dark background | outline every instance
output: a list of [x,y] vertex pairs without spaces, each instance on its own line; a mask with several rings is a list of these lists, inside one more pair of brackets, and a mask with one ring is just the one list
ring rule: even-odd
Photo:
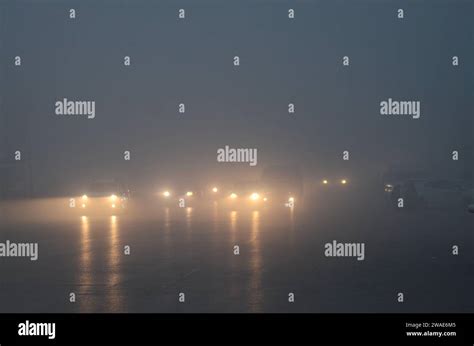
[[[14,184],[34,195],[68,195],[92,179],[107,177],[126,179],[134,189],[146,190],[168,177],[203,180],[216,176],[256,178],[266,165],[287,164],[301,167],[307,180],[328,171],[350,170],[372,179],[393,166],[424,170],[428,175],[459,178],[469,176],[472,169],[473,116],[473,6],[471,1],[228,1],[198,1],[5,1],[1,3],[0,160],[4,172],[0,179],[5,196]],[[65,97],[72,100],[96,100],[96,118],[91,120],[54,115],[54,102]],[[217,164],[216,150],[225,146],[258,148],[258,166]],[[421,119],[413,120],[408,116],[380,116],[378,103],[390,97],[395,100],[421,100]],[[14,150],[22,150],[24,162],[12,162]],[[342,150],[351,151],[350,165],[341,161]],[[296,103],[296,115],[287,115],[287,104]],[[450,157],[453,150],[460,150],[460,160],[454,163]],[[186,8],[186,20],[178,20],[178,8]],[[177,107],[180,102],[186,103],[186,113],[179,115]],[[14,67],[13,60],[18,54],[22,59],[22,67]],[[123,150],[131,150],[131,162],[123,160]],[[296,19],[288,20],[288,8],[295,8]],[[459,56],[460,65],[453,68],[451,61],[453,55]],[[132,66],[122,66],[125,55],[131,56]],[[350,67],[341,66],[344,55],[350,56]],[[241,57],[241,67],[233,67],[234,55]],[[77,19],[69,19],[69,8],[76,8]],[[397,8],[404,8],[405,19],[397,19]],[[27,182],[19,181],[25,173]]]
[[[0,1],[0,194],[0,241],[39,242],[39,259],[1,258],[0,312],[453,312],[474,312],[474,254],[473,215],[465,205],[450,209],[398,210],[384,201],[383,177],[394,168],[417,172],[422,179],[460,179],[472,183],[473,155],[473,2],[467,1],[29,1]],[[164,182],[206,184],[218,179],[230,182],[257,179],[265,167],[275,164],[302,169],[308,200],[293,207],[229,210],[208,202],[186,208],[161,206],[157,193]],[[129,214],[99,217],[82,215],[68,207],[69,197],[80,197],[89,180],[112,178],[125,180],[134,194]],[[96,100],[96,119],[54,115],[54,102],[65,97],[71,100]],[[421,118],[380,116],[379,103],[388,99],[421,101]],[[226,146],[258,149],[258,165],[217,163],[216,150]],[[324,245],[331,241],[365,243],[365,260],[324,257]],[[346,186],[319,193],[321,178],[349,180]],[[286,105],[296,103],[296,115],[288,115]],[[22,150],[23,161],[12,161],[15,150]],[[186,8],[186,20],[178,20],[178,8]],[[288,7],[296,10],[296,20],[287,19]],[[177,302],[178,292],[186,292],[186,304]],[[460,161],[451,160],[452,150],[460,150]],[[342,150],[350,150],[351,160],[343,162]],[[397,19],[397,8],[405,9],[405,20]],[[350,67],[342,67],[342,56],[350,56]],[[186,103],[186,114],[178,114],[178,103]],[[123,150],[131,150],[131,161],[123,161]],[[68,301],[70,291],[78,294],[76,304]],[[68,18],[70,7],[77,9],[77,19]],[[132,66],[123,66],[123,56],[130,55]],[[13,66],[16,55],[22,56],[22,67]],[[295,304],[288,303],[288,292],[295,292]],[[242,248],[240,257],[232,253],[236,243]],[[131,256],[123,255],[123,246],[131,245]],[[235,54],[241,57],[238,69],[232,63]],[[452,66],[452,55],[460,58],[460,66]],[[397,292],[405,293],[405,302],[397,302]],[[459,255],[452,255],[453,244],[459,246]]]

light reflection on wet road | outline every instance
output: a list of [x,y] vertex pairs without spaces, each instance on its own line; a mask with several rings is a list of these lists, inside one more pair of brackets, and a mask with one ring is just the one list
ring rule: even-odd
[[110,216],[110,228],[109,235],[110,233],[109,242],[110,240],[107,262],[107,282],[106,284],[109,291],[107,295],[108,299],[107,305],[114,311],[123,311],[122,302],[122,282],[123,282],[121,262],[124,255],[124,247],[120,241],[120,233],[117,216]]
[[262,266],[262,262],[260,244],[260,212],[256,210],[252,212],[251,220],[250,249],[250,272],[251,272],[248,289],[249,303],[251,308],[250,312],[262,312],[262,290],[261,286]]
[[80,274],[78,284],[79,288],[78,295],[85,298],[81,300],[80,311],[83,312],[93,311],[92,301],[88,297],[90,288],[93,284],[94,280],[92,276],[92,269],[91,271],[92,264],[91,241],[90,237],[89,220],[87,216],[81,216],[81,238],[80,242],[81,246],[80,257],[79,265],[77,269]]
[[[2,239],[39,242],[40,256],[37,262],[21,259],[2,258],[0,264],[3,280],[0,286],[0,311],[5,312],[300,312],[423,311],[474,311],[473,288],[472,227],[460,213],[454,217],[448,213],[428,212],[422,215],[398,214],[391,211],[358,210],[335,217],[331,209],[305,212],[297,208],[232,210],[212,202],[206,207],[191,207],[185,208],[157,207],[150,213],[138,215],[133,210],[123,215],[82,216],[74,215],[45,222],[28,221],[0,223]],[[324,258],[324,244],[335,239],[341,241],[361,241],[366,243],[366,260],[359,262],[353,259]],[[408,298],[403,307],[394,301],[396,290],[403,290]],[[449,253],[453,243],[459,244],[463,254],[455,258]],[[186,303],[178,303],[178,292],[186,293]],[[288,292],[295,292],[295,303],[288,303]],[[70,292],[76,293],[76,303],[69,303]],[[234,245],[239,245],[240,255],[234,255]],[[124,246],[130,246],[130,256],[124,253]]]

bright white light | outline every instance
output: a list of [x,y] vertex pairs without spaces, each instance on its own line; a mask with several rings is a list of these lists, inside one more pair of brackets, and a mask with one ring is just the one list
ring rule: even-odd
[[324,179],[323,182],[323,184],[326,184],[324,185],[328,184],[328,180]]
[[115,194],[112,194],[110,197],[111,201],[116,201],[117,197]]
[[193,192],[192,191],[188,191],[187,193],[186,191],[186,196],[190,197],[193,196]]
[[233,199],[237,198],[237,194],[233,193],[231,193],[230,196],[231,199]]
[[171,195],[172,194],[168,191],[164,191],[163,194],[164,197],[170,197]]
[[215,194],[216,193],[218,192],[218,188],[217,187],[213,187],[212,190]]
[[257,193],[252,193],[250,197],[250,199],[254,200],[254,201],[259,199],[260,197],[261,196]]
[[343,179],[342,178],[341,183],[345,185],[347,182],[347,180],[346,179]]
[[288,201],[290,202],[294,202],[295,198],[294,200],[294,197],[289,197]]
[[82,197],[83,200],[87,200],[88,198],[88,197],[85,193]]

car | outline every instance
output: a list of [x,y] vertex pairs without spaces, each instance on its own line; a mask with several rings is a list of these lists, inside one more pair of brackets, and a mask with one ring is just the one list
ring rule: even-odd
[[265,205],[268,200],[267,194],[258,182],[252,181],[242,181],[234,184],[231,189],[227,190],[223,195],[223,199],[225,203],[229,206],[235,207],[238,206],[243,207],[247,206],[254,207],[261,207]]
[[119,213],[124,211],[127,207],[130,196],[130,192],[128,188],[114,180],[97,180],[90,183],[84,191],[83,195],[79,197],[80,202],[79,206],[82,212],[88,213],[101,212]]
[[298,169],[288,166],[271,166],[266,168],[265,168],[261,176],[259,185],[264,192],[265,190],[265,196],[269,204],[284,206],[293,206],[297,203],[301,203],[303,199],[303,181],[301,173]]
[[181,184],[181,187],[176,187],[177,184],[168,184],[167,186],[161,189],[158,193],[162,203],[167,206],[179,206],[183,207],[186,206],[190,206],[196,203],[196,201],[200,199],[201,195],[200,189],[193,187],[188,184]]
[[349,185],[349,180],[344,176],[342,177],[330,177],[332,178],[326,177],[320,179],[320,184],[322,187],[327,189],[332,188],[341,188],[345,187]]
[[223,184],[221,183],[217,184],[216,183],[212,184],[208,184],[203,188],[202,193],[202,197],[203,197],[207,200],[218,201],[226,198],[227,194],[230,189]]
[[415,179],[391,184],[391,188],[385,187],[385,191],[388,193],[393,204],[398,207],[398,202],[399,198],[403,198],[404,207],[411,209],[423,207],[430,208],[462,208],[474,202],[474,191],[470,183],[462,180],[436,179],[426,180]]

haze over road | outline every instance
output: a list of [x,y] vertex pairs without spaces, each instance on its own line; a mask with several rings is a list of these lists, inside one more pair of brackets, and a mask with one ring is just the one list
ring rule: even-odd
[[[294,208],[242,209],[232,210],[211,201],[189,208],[169,208],[147,200],[136,200],[127,214],[122,215],[83,216],[65,213],[35,215],[31,210],[60,203],[42,200],[30,203],[20,221],[11,214],[0,222],[1,241],[39,242],[39,257],[37,261],[21,258],[1,258],[0,312],[414,312],[470,312],[474,311],[473,240],[472,216],[464,210],[422,210],[415,212],[399,212],[389,208],[376,198],[370,203],[358,203],[354,195],[313,198]],[[332,241],[365,243],[365,259],[324,257],[324,244]],[[397,292],[404,292],[405,303],[397,303]],[[459,256],[452,255],[452,245],[459,245]],[[69,292],[76,293],[76,303],[69,303]],[[178,303],[179,292],[185,293],[185,303]],[[295,293],[295,303],[288,303],[289,292]],[[123,254],[125,245],[132,247],[130,255]],[[240,255],[234,255],[234,245],[239,245]]]

